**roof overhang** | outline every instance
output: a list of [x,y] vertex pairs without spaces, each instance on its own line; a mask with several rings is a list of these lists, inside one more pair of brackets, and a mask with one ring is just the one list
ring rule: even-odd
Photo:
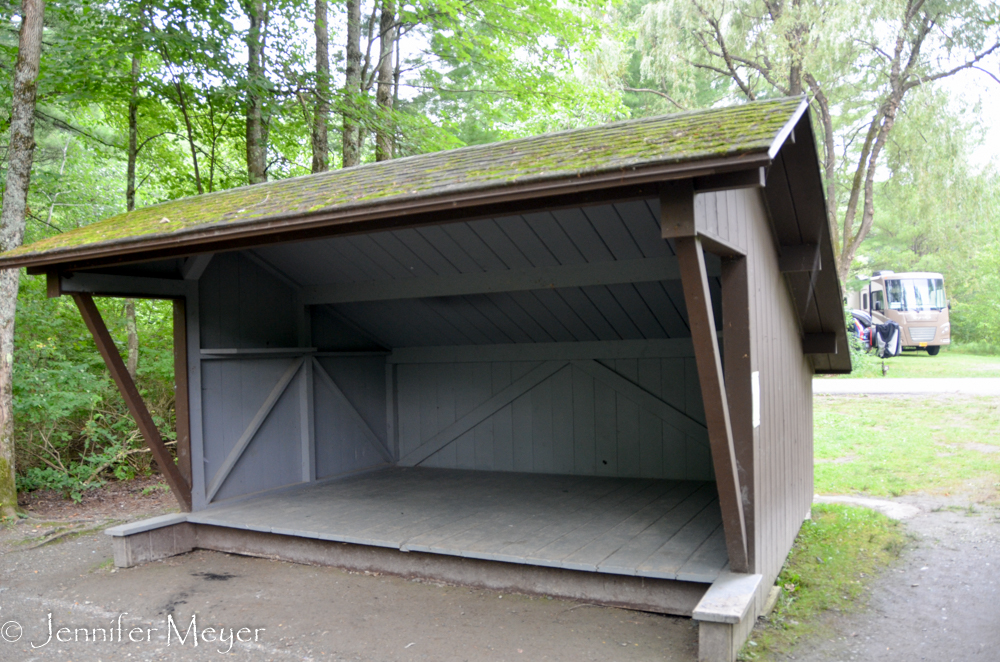
[[[694,192],[743,187],[766,171],[764,194],[785,277],[796,306],[803,335],[803,347],[818,373],[850,373],[851,365],[842,302],[813,131],[806,99],[757,102],[771,111],[764,130],[755,124],[740,147],[718,155],[703,146],[689,158],[612,159],[610,167],[560,168],[526,177],[483,177],[481,167],[486,154],[491,168],[508,159],[576,145],[573,137],[600,130],[590,129],[400,160],[168,202],[76,230],[82,241],[40,242],[0,256],[0,268],[27,267],[30,273],[54,274],[320,238],[510,215],[534,210],[579,207],[606,202],[657,197],[662,182],[692,179]],[[368,192],[344,203],[306,207],[297,203],[296,195],[325,195],[326,187],[353,182],[366,184]],[[434,187],[432,166],[448,159],[451,153],[481,168],[460,173],[449,185]],[[423,189],[383,196],[371,193],[380,185],[391,187],[410,170],[421,170]],[[633,127],[647,131],[647,138],[635,142],[640,148],[660,134],[650,133],[650,120],[610,124],[621,137]],[[709,126],[713,113],[739,113],[730,108],[678,116]],[[205,208],[208,218],[166,230],[172,221]],[[143,228],[134,235],[126,232],[133,217]],[[616,153],[603,145],[587,149]],[[672,126],[666,117],[661,128]]]

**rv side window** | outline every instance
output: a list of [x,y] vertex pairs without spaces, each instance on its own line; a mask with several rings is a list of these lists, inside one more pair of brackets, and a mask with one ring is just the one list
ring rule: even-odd
[[862,298],[862,308],[866,310],[868,309],[868,295],[867,293],[863,293]]
[[885,311],[885,303],[883,293],[882,291],[874,291],[871,296],[873,308],[878,310]]

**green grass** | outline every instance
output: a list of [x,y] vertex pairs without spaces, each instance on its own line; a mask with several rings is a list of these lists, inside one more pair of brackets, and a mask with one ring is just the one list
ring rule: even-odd
[[817,395],[814,400],[815,490],[819,493],[853,494],[858,493],[880,496],[896,496],[916,491],[944,494],[968,494],[978,501],[996,501],[1000,490],[1000,397],[927,396]]
[[908,538],[898,523],[872,510],[844,505],[827,504],[813,506],[812,519],[804,523],[777,581],[781,593],[774,611],[759,622],[742,650],[739,660],[771,660],[793,646],[803,637],[814,636],[826,627],[821,615],[828,610],[852,611],[864,605],[869,581],[898,558]]
[[[957,347],[956,349],[944,349],[936,356],[930,356],[925,351],[905,352],[900,356],[886,359],[885,363],[888,368],[887,378],[900,377],[934,378],[939,377],[1000,377],[1000,356],[966,353]],[[881,377],[881,371],[868,370],[866,365],[861,365],[851,374],[843,377],[850,378],[860,378]]]

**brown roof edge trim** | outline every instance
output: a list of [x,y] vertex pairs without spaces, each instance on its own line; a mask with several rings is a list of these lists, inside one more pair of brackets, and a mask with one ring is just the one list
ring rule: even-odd
[[[398,200],[390,203],[310,214],[287,214],[249,223],[209,225],[168,235],[123,239],[105,243],[8,258],[0,257],[0,268],[41,267],[63,264],[67,262],[99,261],[131,253],[167,251],[174,255],[199,252],[200,244],[216,243],[225,239],[236,240],[357,224],[391,217],[410,216],[446,210],[451,211],[519,200],[529,200],[676,179],[691,178],[769,165],[771,160],[766,153],[752,153],[720,159],[664,164],[631,170],[524,184],[514,184],[499,188],[470,191],[427,198]],[[400,222],[393,227],[407,227],[406,222]],[[329,234],[348,233],[349,228]]]

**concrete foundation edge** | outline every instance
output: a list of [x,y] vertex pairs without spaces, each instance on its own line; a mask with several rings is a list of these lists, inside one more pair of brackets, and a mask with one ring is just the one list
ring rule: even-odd
[[708,584],[578,571],[447,556],[420,552],[402,552],[396,549],[336,542],[193,523],[180,523],[113,539],[115,566],[125,568],[201,549],[315,565],[330,566],[357,572],[372,572],[500,591],[556,597],[609,606],[689,617],[708,589]]
[[735,662],[740,651],[752,632],[757,620],[765,611],[770,593],[773,585],[766,582],[760,582],[747,612],[739,623],[730,623],[699,621],[699,637],[698,658],[699,662]]

